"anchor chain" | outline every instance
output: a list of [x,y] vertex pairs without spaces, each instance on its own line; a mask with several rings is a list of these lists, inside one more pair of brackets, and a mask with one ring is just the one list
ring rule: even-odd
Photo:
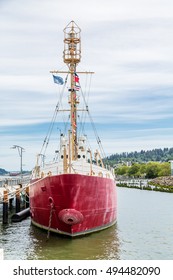
[[50,210],[49,223],[47,237],[47,241],[49,239],[50,235],[50,229],[52,221],[52,216],[54,205],[52,202],[50,205],[51,206]]

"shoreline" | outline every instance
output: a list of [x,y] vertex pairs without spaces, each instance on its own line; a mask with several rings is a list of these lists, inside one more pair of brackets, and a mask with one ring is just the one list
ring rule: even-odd
[[[129,179],[117,180],[117,184],[116,182],[117,187],[121,187],[137,189],[143,190],[154,191],[165,192],[169,193],[173,193],[173,183],[171,186],[171,184],[173,180],[172,176],[170,181],[170,177],[166,177],[162,178],[162,177],[160,178],[156,178],[152,180],[142,179]],[[163,185],[163,182],[169,182],[170,184],[166,183],[168,184]]]

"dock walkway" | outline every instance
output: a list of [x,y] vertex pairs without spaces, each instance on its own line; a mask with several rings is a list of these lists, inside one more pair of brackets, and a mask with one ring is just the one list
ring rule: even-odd
[[28,186],[30,178],[30,176],[26,175],[28,176],[23,176],[23,178],[22,179],[18,177],[13,178],[9,177],[5,177],[0,179],[0,203],[3,203],[4,193],[4,191],[7,191],[8,197],[8,199],[11,199],[15,197],[16,193],[16,192],[20,187],[20,192],[24,191]]

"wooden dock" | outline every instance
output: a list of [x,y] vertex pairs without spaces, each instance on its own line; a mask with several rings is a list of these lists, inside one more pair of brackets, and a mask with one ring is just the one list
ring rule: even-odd
[[3,204],[3,224],[7,224],[8,222],[8,214],[10,210],[15,209],[15,213],[19,213],[21,210],[21,208],[28,208],[29,206],[29,183],[30,177],[26,176],[21,179],[22,178],[9,178],[7,177],[0,180],[0,204]]
[[15,197],[16,190],[20,188],[22,193],[23,190],[25,190],[29,183],[30,178],[27,174],[27,176],[24,176],[22,179],[18,177],[13,178],[9,177],[8,177],[1,179],[0,180],[0,203],[4,203],[3,202],[4,191],[7,191],[8,195],[9,200],[10,199]]

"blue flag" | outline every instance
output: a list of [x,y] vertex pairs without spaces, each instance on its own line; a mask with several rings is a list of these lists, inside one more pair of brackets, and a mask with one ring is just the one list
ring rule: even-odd
[[54,83],[56,83],[62,85],[63,85],[64,82],[62,77],[53,75]]

